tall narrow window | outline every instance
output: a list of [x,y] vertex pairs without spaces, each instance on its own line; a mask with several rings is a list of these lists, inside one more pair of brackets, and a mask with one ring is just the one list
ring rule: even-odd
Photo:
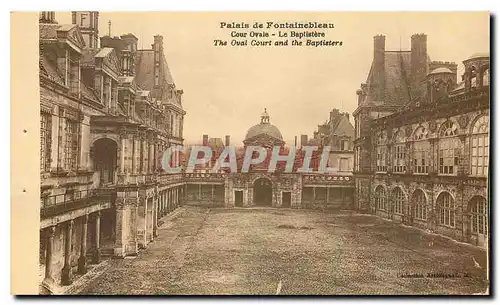
[[456,124],[450,121],[446,121],[441,127],[439,134],[439,173],[447,175],[455,175],[457,172],[458,163],[458,159],[460,154],[460,142],[457,138],[458,132],[458,128]]
[[64,157],[64,169],[71,170],[76,169],[77,162],[78,144],[78,123],[75,121],[70,119],[66,119],[65,124],[66,124],[65,129]]
[[404,136],[402,131],[398,131],[394,136],[393,141],[394,144],[393,149],[393,172],[398,173],[404,173],[406,170],[406,164],[405,160],[406,156],[406,146]]
[[471,175],[476,176],[488,176],[489,154],[489,116],[483,116],[478,119],[474,125],[471,140]]
[[485,198],[480,196],[474,196],[469,205],[471,217],[471,229],[472,233],[479,234],[483,234],[488,235],[488,224],[487,217],[488,215],[487,202]]
[[437,204],[439,219],[440,224],[445,226],[454,227],[455,225],[455,206],[454,201],[451,195],[447,192],[442,192],[439,196],[437,200]]
[[394,213],[399,214],[403,214],[403,209],[405,198],[405,196],[403,192],[400,187],[397,187],[393,190],[392,195],[392,207],[391,209]]
[[377,210],[381,210],[385,211],[387,208],[386,202],[386,198],[385,189],[381,186],[379,184],[375,190],[375,205]]
[[40,147],[40,168],[41,172],[47,171],[50,169],[51,153],[51,145],[52,127],[51,120],[52,122],[52,117],[50,113],[42,112],[41,117],[40,140],[41,140]]
[[386,158],[387,145],[385,133],[384,132],[380,132],[377,137],[377,145],[376,150],[377,158],[376,171],[379,172],[385,172],[387,171]]
[[412,209],[413,217],[420,220],[426,220],[427,218],[427,212],[426,199],[425,195],[423,191],[419,189],[416,189],[412,196]]
[[427,130],[422,126],[417,128],[414,134],[413,139],[414,140],[413,147],[413,159],[412,164],[414,173],[423,174],[427,174],[429,171],[430,158],[429,155],[430,148],[430,144],[427,140]]

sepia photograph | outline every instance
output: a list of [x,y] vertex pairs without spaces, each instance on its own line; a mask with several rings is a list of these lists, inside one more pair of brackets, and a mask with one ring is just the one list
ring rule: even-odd
[[[38,216],[29,244],[37,249],[37,269],[25,267],[36,277],[38,295],[329,295],[372,296],[491,295],[490,282],[490,14],[486,12],[199,12],[41,11],[12,13],[12,40],[25,34],[21,20],[31,20],[37,28],[33,35],[35,50],[23,50],[23,55],[39,62],[33,69],[39,86],[32,100],[22,100],[22,107],[35,111],[34,128],[23,131],[35,137],[36,145],[18,152],[38,158],[39,176],[26,175],[22,179],[40,185],[27,191],[37,200],[27,203]],[[27,222],[20,213],[11,215],[13,224]],[[25,274],[13,267],[12,276]],[[22,115],[11,119],[22,123]]]

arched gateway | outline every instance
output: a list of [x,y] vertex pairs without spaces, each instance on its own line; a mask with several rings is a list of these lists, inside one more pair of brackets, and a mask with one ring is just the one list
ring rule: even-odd
[[272,184],[270,180],[266,178],[259,178],[254,182],[253,187],[253,201],[256,206],[272,206]]

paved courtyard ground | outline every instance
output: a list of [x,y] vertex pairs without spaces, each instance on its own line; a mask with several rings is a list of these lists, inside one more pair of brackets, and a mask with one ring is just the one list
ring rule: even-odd
[[305,210],[263,208],[247,209],[209,209],[194,207],[182,207],[176,217],[170,217],[159,229],[159,237],[133,259],[110,260],[108,270],[92,281],[79,293],[84,294],[274,294],[381,294],[467,294],[484,292],[488,285],[486,278],[486,251],[399,225],[371,216],[348,211],[328,212]]

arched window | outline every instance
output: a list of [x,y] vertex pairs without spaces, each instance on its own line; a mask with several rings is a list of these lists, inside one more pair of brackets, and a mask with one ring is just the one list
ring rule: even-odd
[[479,118],[476,122],[473,127],[471,139],[471,175],[476,176],[487,176],[488,172],[489,158],[489,117],[485,115]]
[[485,69],[487,70],[484,70],[483,75],[483,86],[489,86],[490,82],[490,76],[489,69]]
[[442,192],[438,197],[437,201],[437,205],[439,218],[439,224],[444,226],[455,227],[455,206],[454,201],[451,195],[447,192]]
[[414,173],[427,174],[429,171],[430,158],[429,154],[430,150],[430,144],[427,139],[428,132],[426,128],[421,126],[415,130],[413,138],[414,141],[413,146],[413,160],[412,165]]
[[458,127],[454,122],[448,121],[443,123],[440,129],[439,136],[439,173],[447,175],[455,175],[457,172],[460,143],[457,137],[458,133]]
[[406,170],[405,157],[406,159],[406,146],[403,131],[400,130],[394,135],[393,140],[393,172],[398,173],[404,173]]
[[419,189],[418,189],[416,190],[415,190],[412,196],[412,201],[413,215],[416,219],[425,220],[427,219],[427,212],[426,199],[425,195],[423,191]]
[[472,233],[479,234],[483,234],[488,235],[488,215],[487,202],[485,198],[480,196],[475,196],[469,203],[469,209],[471,216],[471,229]]
[[403,209],[405,197],[403,192],[400,187],[397,187],[393,190],[392,195],[392,211],[397,214],[403,214]]
[[380,132],[377,136],[377,162],[376,171],[379,172],[386,172],[387,170],[386,159],[387,143],[387,139],[385,133],[386,132]]
[[383,211],[387,210],[386,198],[385,189],[381,186],[380,185],[376,187],[375,192],[375,205],[377,210],[383,210]]

